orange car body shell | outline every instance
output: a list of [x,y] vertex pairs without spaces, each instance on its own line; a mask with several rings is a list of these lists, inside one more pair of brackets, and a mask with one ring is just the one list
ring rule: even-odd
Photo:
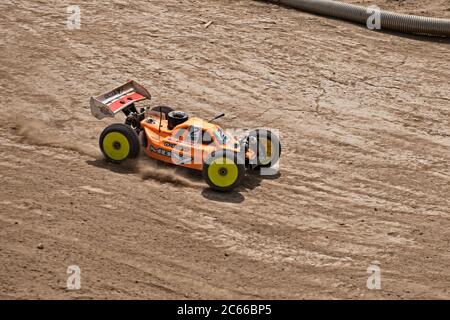
[[[144,150],[149,157],[168,163],[173,163],[185,167],[197,170],[203,170],[204,161],[209,154],[214,151],[226,149],[235,152],[240,152],[240,147],[238,141],[233,137],[228,137],[231,139],[225,144],[220,144],[213,132],[221,127],[214,124],[195,117],[190,118],[185,122],[176,126],[172,130],[168,128],[168,121],[157,116],[148,116],[141,122],[141,126],[144,130],[148,142]],[[202,130],[202,137],[206,132],[212,139],[211,143],[205,144],[200,142],[194,143],[186,138],[191,127],[195,127]],[[175,162],[172,156],[174,153],[182,157],[187,157],[190,161],[179,163]],[[256,155],[250,150],[246,154],[246,158],[251,159]]]

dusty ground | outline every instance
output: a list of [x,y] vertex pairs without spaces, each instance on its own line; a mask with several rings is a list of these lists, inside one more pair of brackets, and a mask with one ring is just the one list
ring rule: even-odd
[[[111,299],[196,298],[450,298],[450,165],[449,41],[371,32],[362,27],[259,2],[215,0],[77,1],[82,11],[81,30],[66,29],[66,6],[73,1],[0,1],[0,82],[1,88],[0,151],[0,298],[107,298]],[[249,174],[243,187],[233,194],[219,194],[209,191],[198,175],[161,166],[143,157],[138,165],[118,166],[105,164],[97,149],[98,134],[110,121],[96,121],[89,113],[88,98],[132,78],[146,85],[154,95],[153,105],[165,103],[199,116],[210,117],[224,110],[227,116],[219,122],[226,127],[272,127],[280,130],[283,147],[280,175],[268,180]],[[380,1],[380,7],[449,18],[450,1]],[[382,274],[382,289],[373,291],[366,289],[367,267],[374,261],[379,261]],[[66,291],[67,266],[76,264],[82,269],[81,291]]]

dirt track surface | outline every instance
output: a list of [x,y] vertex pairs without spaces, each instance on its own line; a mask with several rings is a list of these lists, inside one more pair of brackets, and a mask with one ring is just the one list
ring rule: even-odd
[[[111,299],[198,298],[450,298],[450,217],[450,97],[449,42],[368,31],[360,26],[253,1],[194,1],[190,0],[116,1],[77,1],[82,11],[81,30],[66,29],[66,2],[3,0],[0,4],[0,83],[1,87],[0,152],[0,298],[107,298]],[[283,151],[279,176],[268,179],[249,174],[242,188],[232,194],[218,194],[208,190],[199,175],[160,165],[142,156],[138,163],[121,166],[106,164],[98,152],[97,139],[102,129],[111,121],[97,121],[89,114],[88,99],[129,79],[134,79],[148,87],[155,98],[150,105],[167,104],[207,119],[223,111],[228,115],[219,123],[227,128],[268,127],[280,129]],[[412,1],[386,1],[387,8],[416,14],[423,10],[434,16],[449,16],[450,1],[428,1],[415,6]],[[378,260],[382,274],[382,290],[367,290],[367,266]],[[81,291],[66,291],[67,266],[76,264],[82,269]]]

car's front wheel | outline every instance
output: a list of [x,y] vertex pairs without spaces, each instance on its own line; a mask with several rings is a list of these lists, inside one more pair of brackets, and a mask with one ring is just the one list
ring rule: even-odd
[[272,166],[277,163],[280,157],[281,153],[281,145],[278,137],[272,132],[268,130],[262,129],[257,129],[250,132],[246,139],[248,143],[249,147],[257,156],[257,163],[258,167],[268,168]]
[[223,151],[212,153],[205,161],[203,169],[203,176],[208,185],[214,190],[226,192],[235,189],[241,182],[245,174],[245,164],[239,164],[237,160],[238,158],[235,153]]

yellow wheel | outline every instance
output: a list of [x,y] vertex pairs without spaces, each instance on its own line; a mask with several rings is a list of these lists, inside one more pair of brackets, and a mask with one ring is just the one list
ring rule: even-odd
[[256,153],[257,157],[257,165],[260,167],[270,167],[277,163],[281,154],[281,145],[278,137],[272,132],[268,130],[262,129],[257,129],[257,130],[250,132],[247,138],[249,144],[249,148]]
[[258,142],[259,158],[259,162],[261,166],[265,166],[270,165],[270,164],[272,160],[272,142],[270,139],[264,138],[260,138]]
[[204,177],[206,181],[211,188],[215,190],[222,191],[230,191],[234,189],[239,184],[245,173],[245,166],[236,162],[236,157],[232,154],[228,154],[225,152],[220,151],[207,159],[204,165],[203,172]]
[[134,158],[138,155],[140,147],[139,139],[135,131],[129,126],[125,124],[114,124],[107,127],[101,134],[99,143],[101,150],[108,161],[118,163],[123,161],[129,158]]
[[103,149],[107,157],[115,161],[121,161],[125,159],[129,155],[130,149],[130,145],[126,137],[123,133],[115,132],[110,132],[104,137],[103,142]]

